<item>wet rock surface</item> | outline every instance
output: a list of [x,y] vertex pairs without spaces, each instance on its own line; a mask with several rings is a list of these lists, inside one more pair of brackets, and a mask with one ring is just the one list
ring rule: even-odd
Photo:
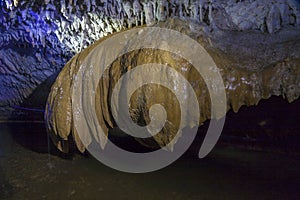
[[22,110],[16,109],[16,105],[21,105],[35,89],[51,75],[60,70],[72,56],[104,36],[124,29],[142,25],[150,25],[158,21],[164,21],[168,18],[177,17],[184,19],[189,19],[208,27],[208,29],[236,30],[241,31],[255,30],[265,33],[275,33],[284,29],[298,26],[300,21],[299,1],[293,0],[282,0],[270,1],[248,0],[243,1],[227,0],[176,1],[134,1],[110,0],[106,1],[84,0],[39,1],[11,0],[2,0],[0,14],[0,63],[1,67],[0,76],[0,111],[2,119],[15,118],[20,114],[24,114]]
[[[44,146],[42,151],[37,149],[36,144],[30,144],[33,149],[24,146],[12,138],[4,138],[13,135],[31,143],[32,139],[42,135],[41,141],[47,141],[44,125],[35,123],[23,124],[4,124],[0,123],[0,149],[4,152],[0,157],[0,198],[7,200],[55,199],[59,198],[66,199],[134,199],[138,198],[147,199],[203,199],[220,199],[220,197],[231,199],[284,199],[299,199],[300,195],[298,188],[300,175],[299,171],[300,161],[299,157],[286,154],[249,151],[230,147],[216,147],[206,159],[200,159],[196,156],[185,156],[166,168],[152,173],[140,174],[131,174],[119,172],[109,168],[90,157],[75,154],[73,158],[64,159],[55,155]],[[236,122],[240,121],[236,114]],[[36,135],[29,139],[28,135]]]
[[[290,102],[296,100],[300,94],[300,83],[299,52],[295,49],[299,48],[298,28],[292,29],[288,32],[281,32],[274,36],[270,35],[261,35],[256,32],[232,32],[232,37],[228,39],[229,32],[220,30],[208,31],[193,22],[171,19],[157,25],[183,32],[197,41],[207,50],[219,68],[224,82],[227,98],[227,110],[232,109],[236,112],[244,105],[257,105],[261,99],[267,99],[274,95],[281,95]],[[124,73],[138,65],[148,63],[166,63],[184,76],[191,84],[197,96],[201,113],[199,121],[200,124],[216,114],[210,112],[209,95],[204,82],[191,65],[184,60],[173,55],[168,52],[146,49],[142,51],[133,51],[116,60],[112,65],[110,70],[99,83],[96,98],[100,106],[96,107],[98,119],[105,133],[108,134],[108,130],[113,127],[114,123],[108,101],[116,82]],[[79,150],[84,151],[84,146],[78,138],[78,134],[73,124],[73,113],[71,101],[73,82],[79,67],[86,67],[79,64],[88,54],[92,49],[106,39],[104,38],[74,57],[64,68],[53,86],[47,103],[46,118],[47,127],[52,136],[54,142],[60,150],[67,152],[66,145],[69,135],[73,134]],[[150,86],[150,89],[144,88],[139,96],[131,98],[131,116],[134,122],[149,122],[148,111],[151,105],[161,98],[162,102],[166,102],[166,111],[172,114],[163,130],[152,140],[140,141],[149,146],[165,146],[176,135],[180,110],[176,104],[166,92],[160,92],[159,88]],[[186,66],[186,70],[181,71],[181,66]],[[152,96],[149,91],[157,92]],[[165,71],[161,75],[168,77]],[[186,95],[184,90],[181,95]],[[295,48],[291,48],[291,43]]]
[[[0,120],[9,118],[34,119],[42,120],[45,99],[56,76],[71,57],[99,39],[114,32],[139,25],[152,25],[158,21],[163,21],[173,16],[198,24],[203,33],[193,26],[184,28],[204,46],[224,69],[224,80],[227,84],[227,94],[231,97],[228,103],[236,111],[243,105],[253,105],[263,98],[267,98],[271,95],[281,95],[291,102],[299,97],[299,18],[299,0],[275,0],[271,1],[249,0],[238,1],[234,0],[206,1],[119,1],[109,0],[105,2],[90,0],[47,0],[43,1],[7,0],[0,0]],[[139,198],[148,199],[220,199],[220,196],[230,199],[254,199],[259,197],[263,199],[299,199],[299,158],[286,155],[239,150],[228,148],[215,149],[207,160],[183,159],[161,171],[140,176],[119,173],[100,165],[97,161],[76,155],[71,161],[45,153],[47,144],[35,139],[42,136],[47,143],[45,130],[33,123],[27,126],[12,124],[10,128],[17,138],[25,140],[32,145],[33,149],[13,143],[5,126],[0,124],[0,199],[53,199],[57,198],[72,199],[120,198],[129,199]],[[244,122],[231,132],[228,142],[231,146],[237,140],[237,146],[243,144],[240,140],[253,141],[249,148],[258,150],[257,144],[266,137],[272,141],[268,149],[277,148],[276,144],[283,145],[288,150],[299,145],[298,128],[280,125],[299,120],[296,110],[288,112],[287,119],[275,120],[267,117],[270,110],[279,110],[276,103],[259,118],[254,115],[249,121],[257,123],[258,128]],[[69,120],[61,122],[66,124],[67,131],[62,135],[60,131],[51,130],[53,135],[60,139],[71,133]],[[36,108],[41,110],[36,119],[33,113],[18,109],[18,104],[27,108]],[[285,138],[289,132],[296,137],[293,143],[289,143],[292,137]],[[148,141],[144,145],[153,146],[158,144]],[[272,120],[277,124],[275,132],[272,124]],[[240,117],[236,116],[236,122],[240,122]],[[84,150],[80,143],[78,149]],[[169,27],[175,27],[170,23]],[[36,133],[29,137],[32,132]]]

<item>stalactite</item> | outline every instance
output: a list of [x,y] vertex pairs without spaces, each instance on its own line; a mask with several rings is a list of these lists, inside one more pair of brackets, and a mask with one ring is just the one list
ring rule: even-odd
[[[290,47],[291,42],[295,41],[297,36],[293,33],[288,40],[279,35],[275,38],[270,35],[263,36],[258,39],[257,34],[241,33],[235,38],[231,38],[229,43],[223,43],[223,39],[230,37],[224,32],[212,33],[203,31],[193,32],[193,30],[201,30],[201,27],[190,28],[198,25],[190,21],[172,20],[168,20],[157,25],[164,28],[179,30],[185,33],[196,40],[209,51],[211,55],[221,72],[225,87],[227,99],[227,110],[232,109],[235,113],[243,106],[257,105],[261,99],[268,99],[272,95],[281,95],[290,102],[296,100],[300,95],[300,53],[295,49]],[[192,66],[182,59],[176,59],[168,52],[156,50],[148,50],[138,51],[131,51],[121,58],[116,59],[111,65],[109,69],[109,73],[100,81],[96,93],[97,105],[101,105],[101,109],[96,108],[97,116],[105,135],[109,134],[107,130],[113,127],[111,107],[105,106],[111,98],[112,91],[115,85],[122,75],[132,68],[139,65],[149,63],[168,63],[169,66],[175,69],[187,66],[182,75],[189,81],[199,98],[199,105],[201,112],[199,123],[200,124],[211,117],[211,111],[208,103],[209,95],[205,88],[205,85],[193,70]],[[72,100],[72,96],[74,88],[74,79],[71,77],[77,77],[79,68],[85,68],[85,65],[80,65],[88,54],[102,42],[108,38],[104,38],[97,42],[92,46],[78,54],[66,64],[53,87],[48,99],[46,114],[47,128],[52,137],[54,144],[62,151],[67,151],[62,146],[62,141],[66,144],[70,134],[72,134],[74,138],[78,138],[73,119]],[[130,107],[137,109],[130,113],[133,120],[149,121],[147,118],[148,114],[146,111],[149,106],[154,104],[156,99],[161,98],[170,107],[165,107],[167,113],[171,113],[176,120],[181,113],[176,109],[176,105],[168,95],[153,87],[150,91],[156,91],[154,102],[150,100],[152,94],[148,94],[147,89],[142,89],[142,98],[131,97]],[[157,145],[163,148],[178,133],[171,128],[176,126],[176,123],[168,120],[163,129],[159,134],[150,139],[145,140],[137,139],[138,141],[147,146],[157,148]],[[267,55],[272,54],[274,46],[281,57],[288,49],[289,53],[298,56],[295,58],[283,59],[267,57],[260,65],[257,58],[252,58],[258,51],[262,51]],[[231,48],[237,46],[245,46],[247,45],[249,49],[245,52],[238,48]],[[162,71],[161,76],[170,77],[170,82],[174,81],[174,77],[168,76],[167,72]],[[79,150],[84,152],[84,147],[81,142],[76,141]],[[272,41],[272,43],[261,47],[261,43],[265,41]],[[100,95],[100,90],[105,90],[105,93]],[[180,90],[183,96],[187,91]],[[299,41],[295,47],[296,48],[300,46]],[[278,44],[285,46],[278,48]],[[209,43],[209,38],[214,41]],[[65,91],[61,95],[60,91]],[[95,58],[90,57],[91,61]],[[89,122],[93,123],[91,119]]]
[[213,22],[212,12],[213,4],[213,0],[210,0],[208,6],[208,19],[210,24],[214,23]]
[[134,0],[133,5],[133,14],[135,17],[135,24],[138,25],[139,25],[140,21],[142,25],[143,22],[141,22],[142,8],[140,3],[139,0]]
[[153,10],[152,3],[150,2],[144,2],[143,5],[144,10],[145,14],[145,18],[146,24],[153,24],[154,20]]
[[122,3],[123,9],[125,12],[128,23],[128,27],[130,28],[132,27],[132,23],[131,21],[132,17],[131,12],[132,6],[130,2],[124,2],[123,5]]
[[[275,33],[279,32],[283,29],[291,27],[298,27],[300,24],[300,5],[298,0],[282,0],[266,1],[252,0],[238,1],[234,0],[222,1],[200,0],[156,0],[152,1],[146,0],[139,0],[129,1],[121,0],[107,1],[85,0],[80,1],[74,0],[45,0],[41,1],[35,0],[31,1],[21,0],[0,0],[0,26],[1,30],[0,41],[0,45],[1,49],[8,49],[12,46],[37,49],[41,48],[49,50],[48,56],[53,55],[58,55],[63,58],[69,58],[82,49],[104,36],[117,31],[131,27],[142,25],[149,25],[175,17],[187,19],[191,19],[196,23],[200,22],[205,28],[209,30],[219,29],[240,31],[251,30]],[[56,66],[56,70],[64,65],[63,60]],[[84,34],[83,44],[81,44],[82,31]],[[229,20],[226,26],[222,26],[225,20]],[[227,16],[223,19],[219,16]],[[14,94],[17,96],[24,96],[19,94]]]

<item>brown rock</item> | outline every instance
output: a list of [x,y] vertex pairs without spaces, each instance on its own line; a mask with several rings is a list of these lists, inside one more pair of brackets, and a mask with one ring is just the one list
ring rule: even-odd
[[[297,36],[300,30],[279,33],[275,36],[252,33],[220,32],[207,33],[203,28],[189,22],[172,19],[157,25],[159,26],[177,30],[188,35],[199,42],[209,53],[219,68],[225,85],[227,97],[227,110],[232,109],[237,112],[242,105],[255,105],[262,99],[266,99],[273,95],[281,95],[290,102],[298,98],[300,93],[300,57],[295,49],[290,47],[292,42],[296,48],[300,46]],[[110,102],[112,90],[122,75],[139,65],[153,63],[167,64],[183,76],[192,86],[197,96],[201,112],[199,121],[199,125],[211,117],[210,99],[208,90],[202,78],[189,62],[184,59],[164,50],[143,49],[127,53],[116,59],[102,77],[96,91],[96,107],[97,119],[106,134],[110,128],[116,126],[112,114]],[[54,84],[48,99],[45,116],[48,129],[56,146],[63,151],[68,151],[66,144],[70,134],[72,134],[79,150],[84,152],[84,146],[74,128],[73,120],[72,105],[71,97],[74,79],[78,71],[81,60],[88,55],[90,51],[107,38],[102,39],[75,56],[67,63]],[[179,127],[180,121],[179,117],[182,111],[172,92],[162,86],[151,84],[140,88],[131,95],[129,109],[132,120],[136,123],[143,126],[150,123],[149,110],[152,105],[158,103],[164,106],[167,113],[167,120],[161,132],[149,139],[137,139],[140,143],[154,148],[166,146],[175,136]],[[103,148],[107,138],[102,138],[97,135],[93,135],[96,140]],[[92,136],[87,134],[85,141],[92,142]],[[161,76],[168,77],[168,73],[162,71]],[[261,51],[265,55],[258,55]],[[268,57],[275,54],[277,57]],[[170,76],[170,81],[174,81]]]

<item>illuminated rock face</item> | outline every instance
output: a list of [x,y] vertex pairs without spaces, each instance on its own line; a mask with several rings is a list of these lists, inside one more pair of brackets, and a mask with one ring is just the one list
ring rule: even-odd
[[143,0],[139,1],[109,0],[105,1],[91,0],[49,0],[41,1],[35,0],[31,1],[21,0],[0,0],[0,8],[0,82],[0,108],[1,118],[9,115],[13,109],[13,106],[20,104],[43,82],[51,75],[60,70],[71,57],[102,37],[126,28],[142,25],[150,25],[158,21],[163,21],[171,17],[178,17],[182,19],[189,19],[204,26],[211,31],[215,29],[244,31],[257,30],[258,32],[275,33],[283,29],[299,26],[300,20],[299,0],[277,0],[271,1],[249,0],[242,1],[230,0],[204,0],[186,1],[168,0],[149,1]]
[[[299,97],[299,40],[300,6],[298,0],[277,0],[271,1],[249,0],[242,1],[230,0],[164,1],[130,1],[64,0],[59,1],[49,0],[41,1],[9,0],[0,0],[0,119],[8,118],[14,110],[14,106],[20,104],[39,86],[52,75],[60,71],[70,58],[80,52],[83,57],[87,52],[82,50],[107,35],[124,29],[142,25],[151,25],[159,21],[165,21],[169,18],[187,19],[186,23],[170,20],[160,25],[186,32],[204,46],[221,69],[228,96],[228,107],[236,111],[243,105],[255,105],[260,99],[268,98],[272,95],[282,95],[290,102]],[[71,75],[76,74],[76,60],[81,58],[77,54],[71,61],[74,65],[67,64],[61,73],[52,89],[49,100],[47,117],[48,127],[57,146],[62,149],[60,141],[67,140],[73,129],[70,105],[70,95],[72,83]],[[204,85],[201,81],[195,90],[204,97],[199,104],[202,110],[200,122],[205,121],[209,116],[209,106]],[[165,130],[165,137],[155,137],[156,141],[140,141],[149,146],[162,145],[172,138],[172,131]],[[135,119],[138,123],[147,122],[147,109],[137,111]],[[135,55],[138,60],[145,62],[145,52],[134,52],[127,58],[123,58],[129,63],[137,61],[128,58]],[[176,63],[164,52],[159,52],[156,57],[163,62],[173,63],[176,69]],[[104,115],[108,121],[111,117],[107,109],[102,112],[98,112],[98,116]],[[75,132],[73,134],[80,150],[84,149]],[[117,72],[121,66],[120,61],[116,61],[114,65]],[[145,102],[135,99],[133,105],[137,106]],[[149,89],[145,88],[141,91],[146,95]],[[102,96],[98,101],[106,102]],[[60,106],[66,110],[59,111]],[[201,80],[200,76],[194,79]],[[110,128],[113,123],[105,128]]]
[[[186,34],[200,43],[209,53],[219,68],[225,85],[227,97],[227,110],[232,109],[237,112],[242,105],[256,105],[262,99],[267,99],[272,95],[281,95],[291,103],[300,96],[300,52],[296,49],[300,49],[299,36],[299,29],[290,29],[286,31],[282,31],[276,35],[262,34],[255,32],[237,32],[217,30],[210,32],[204,27],[189,21],[182,21],[175,18],[158,24],[158,26],[176,30]],[[150,63],[165,63],[177,70],[190,82],[197,96],[201,113],[199,121],[200,124],[211,117],[209,94],[202,79],[188,62],[182,58],[178,58],[169,52],[146,49],[142,51],[133,51],[117,59],[111,66],[111,70],[106,72],[105,76],[99,84],[96,96],[96,110],[98,119],[104,131],[108,134],[108,130],[115,126],[109,105],[111,94],[116,82],[124,73],[138,65]],[[80,140],[73,123],[72,102],[71,96],[74,83],[81,61],[87,56],[89,52],[107,38],[103,38],[71,59],[62,70],[55,83],[49,96],[46,109],[46,117],[47,127],[56,146],[63,151],[68,151],[68,141],[71,134],[75,139],[78,149],[84,151],[84,146]],[[165,108],[168,114],[168,122],[160,133],[152,139],[139,139],[138,141],[149,147],[166,146],[175,135],[180,111],[177,101],[171,101],[171,95],[166,89],[155,86],[143,87],[133,95],[130,105],[132,120],[141,125],[149,123],[149,108],[152,103],[165,102]],[[186,66],[186,70],[180,71],[182,66]],[[169,76],[164,71],[161,76]]]

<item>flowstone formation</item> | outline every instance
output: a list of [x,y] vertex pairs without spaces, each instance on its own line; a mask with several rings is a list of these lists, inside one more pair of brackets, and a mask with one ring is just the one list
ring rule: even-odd
[[104,36],[132,27],[146,25],[152,25],[157,22],[176,17],[189,20],[202,25],[211,30],[217,29],[243,31],[255,30],[262,33],[276,33],[281,30],[292,27],[298,27],[300,23],[300,3],[296,0],[274,0],[270,1],[250,0],[239,1],[235,0],[194,0],[190,1],[168,0],[136,0],[132,1],[124,0],[109,0],[105,1],[95,0],[34,0],[30,1],[24,0],[0,0],[0,109],[1,118],[8,118],[16,105],[21,104],[42,83],[49,77],[60,70],[71,57]]
[[[256,31],[241,32],[216,29],[212,31],[205,26],[191,20],[169,19],[154,26],[176,30],[187,35],[195,40],[205,48],[219,68],[224,82],[227,98],[227,110],[232,109],[237,112],[241,106],[257,105],[261,99],[267,99],[274,95],[281,95],[290,102],[296,100],[300,94],[300,40],[299,35],[300,29],[296,27],[281,31],[274,35],[260,33]],[[112,91],[118,80],[127,72],[142,64],[153,63],[166,64],[175,70],[188,80],[196,94],[201,112],[199,121],[199,125],[215,114],[211,112],[209,92],[201,76],[188,61],[167,51],[150,49],[146,49],[131,51],[116,59],[102,77],[96,91],[96,107],[97,119],[107,136],[109,129],[116,127],[110,105]],[[89,54],[95,48],[108,38],[104,37],[72,58],[64,67],[53,86],[47,102],[45,118],[48,130],[56,146],[62,151],[67,152],[70,135],[74,138],[78,149],[83,152],[85,148],[80,139],[73,122],[72,97],[74,82],[80,67],[86,67],[79,65]],[[167,89],[158,85],[150,85],[139,88],[131,97],[129,108],[131,117],[134,122],[142,126],[149,124],[149,108],[154,104],[159,103],[163,105],[166,110],[168,118],[161,132],[151,138],[144,139],[136,138],[141,144],[154,148],[163,147],[174,138],[178,128],[178,117],[181,111],[177,101],[173,97],[171,92]],[[162,71],[160,76],[169,78],[170,81],[174,81],[166,71]],[[182,90],[182,95],[187,95],[185,90]]]

